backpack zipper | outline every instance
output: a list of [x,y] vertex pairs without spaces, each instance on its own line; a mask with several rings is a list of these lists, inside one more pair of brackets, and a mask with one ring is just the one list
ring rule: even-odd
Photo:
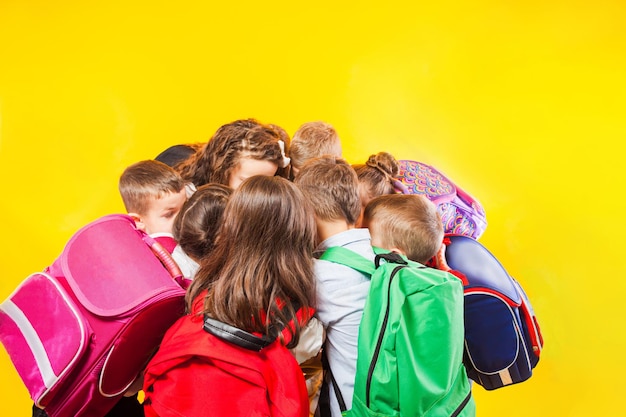
[[387,302],[385,314],[381,329],[369,368],[367,376],[366,385],[366,404],[369,409],[370,406],[370,389],[374,370],[380,351],[386,327],[388,320],[390,309],[390,290],[393,279],[399,270],[405,267],[407,265],[400,265],[395,268],[392,272],[389,280],[388,287]]

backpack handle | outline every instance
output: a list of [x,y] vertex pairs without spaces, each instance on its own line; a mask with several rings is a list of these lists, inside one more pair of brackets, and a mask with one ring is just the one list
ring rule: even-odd
[[210,334],[240,347],[258,352],[272,343],[276,340],[276,337],[270,337],[266,335],[258,336],[205,315],[203,329]]
[[184,282],[183,274],[180,269],[176,262],[168,251],[157,241],[153,238],[148,235],[144,235],[142,238],[155,255],[160,261],[169,273],[174,280],[184,288],[187,288],[188,284]]

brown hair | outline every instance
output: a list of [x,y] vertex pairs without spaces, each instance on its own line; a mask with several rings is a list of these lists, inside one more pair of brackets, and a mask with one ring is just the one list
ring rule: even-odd
[[145,214],[149,208],[149,204],[151,199],[159,198],[168,193],[179,193],[184,187],[184,181],[174,169],[161,162],[153,160],[145,160],[133,164],[127,167],[123,172],[119,180],[118,187],[125,207],[128,213],[132,213]]
[[295,346],[299,337],[300,327],[296,315],[297,309],[315,306],[315,282],[313,272],[312,255],[316,228],[311,206],[295,185],[280,177],[254,176],[247,179],[235,190],[226,206],[222,219],[222,224],[212,252],[201,261],[199,270],[188,292],[187,305],[190,310],[195,298],[204,290],[208,290],[204,303],[204,313],[216,319],[247,331],[270,334],[272,327],[282,327],[292,321],[296,328],[287,327],[294,337],[288,346]]
[[340,140],[336,131],[330,124],[319,121],[305,123],[300,126],[293,136],[290,148],[290,154],[292,167],[299,170],[308,160],[317,157],[327,154],[334,154],[334,150],[335,146],[340,145]]
[[327,155],[309,160],[302,168],[294,182],[298,185],[312,203],[317,217],[323,221],[346,220],[349,225],[355,224],[360,215],[361,205],[358,190],[358,179],[353,168],[342,158]]
[[424,263],[434,256],[440,248],[443,241],[444,232],[440,216],[437,211],[435,204],[422,195],[389,194],[374,198],[365,208],[364,217],[365,224],[369,227],[373,242],[381,242],[385,249],[397,248],[404,252],[410,260]]
[[184,204],[173,223],[173,235],[185,253],[198,262],[212,250],[224,209],[232,191],[229,187],[219,184],[205,184],[197,189],[194,193]]
[[381,195],[392,194],[396,193],[393,183],[394,178],[398,175],[399,170],[398,163],[394,156],[386,152],[380,152],[374,155],[370,155],[365,164],[357,164],[353,165],[359,179],[359,189],[362,205],[366,206],[369,201],[374,198]]
[[259,160],[268,160],[275,163],[280,167],[283,163],[283,156],[279,144],[279,135],[275,130],[253,119],[238,120],[220,127],[209,141],[198,151],[185,161],[176,167],[184,179],[191,182],[197,187],[209,183],[216,183],[228,185],[229,180],[232,170],[236,168],[243,157],[247,157]]

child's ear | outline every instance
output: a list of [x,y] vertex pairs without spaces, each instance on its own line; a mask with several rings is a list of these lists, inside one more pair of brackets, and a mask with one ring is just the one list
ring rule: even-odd
[[397,248],[394,247],[390,249],[390,251],[401,255],[406,256],[406,253],[403,251]]
[[136,213],[128,213],[128,214],[134,221],[136,225],[137,229],[144,231],[145,231],[145,224],[144,224],[140,215]]

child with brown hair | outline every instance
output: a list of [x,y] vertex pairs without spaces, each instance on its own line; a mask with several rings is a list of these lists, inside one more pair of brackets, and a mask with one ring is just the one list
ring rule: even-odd
[[186,278],[193,279],[199,267],[199,262],[211,252],[221,221],[224,208],[232,193],[232,189],[224,185],[218,184],[206,184],[198,188],[190,198],[184,203],[173,224],[173,235],[178,244],[173,251],[172,255]]
[[324,155],[331,155],[341,157],[342,153],[341,143],[338,134],[332,125],[321,121],[303,123],[294,134],[290,145],[289,152],[291,163],[292,178],[296,176],[303,165],[310,159]]
[[[233,193],[223,213],[222,224],[212,252],[200,261],[201,266],[188,292],[187,305],[190,313],[174,324],[167,332],[158,351],[147,367],[144,388],[146,399],[144,403],[147,416],[170,415],[196,416],[209,414],[214,415],[245,416],[254,415],[304,417],[308,415],[308,399],[302,372],[288,348],[295,346],[315,304],[315,285],[311,256],[315,235],[315,224],[311,205],[296,186],[281,177],[255,176],[243,181]],[[218,329],[230,329],[229,335],[239,335],[253,346],[266,345],[260,350],[240,347],[241,339],[235,341]]]
[[172,168],[161,162],[153,160],[145,160],[133,164],[126,168],[120,177],[118,186],[120,194],[127,212],[135,221],[137,227],[152,236],[159,235],[171,235],[174,220],[186,200],[185,183],[178,173]]
[[209,141],[202,148],[176,167],[184,179],[197,187],[210,183],[219,183],[235,189],[247,178],[256,175],[274,176],[279,168],[284,168],[288,166],[290,160],[285,155],[285,143],[274,129],[253,119],[236,120],[220,127]]
[[[361,200],[362,209],[364,209],[371,199],[381,195],[392,194],[397,192],[393,183],[398,182],[395,178],[398,174],[398,163],[394,156],[386,152],[381,152],[369,156],[368,160],[363,164],[354,164],[352,165],[356,172],[359,180],[359,192]],[[357,223],[357,225],[361,225],[361,217]]]
[[[315,259],[314,264],[317,287],[317,316],[326,329],[326,338],[324,350],[335,381],[329,384],[328,392],[333,393],[335,389],[340,390],[349,408],[352,398],[357,357],[357,344],[359,325],[370,284],[369,277],[346,266],[324,260]],[[332,156],[325,156],[311,159],[304,165],[294,181],[313,204],[318,233],[314,257],[319,258],[329,247],[342,246],[372,261],[374,257],[368,230],[354,228],[361,211],[361,206],[358,188],[358,178],[353,168],[343,159]],[[341,415],[339,404],[335,395],[329,394],[330,406],[333,416],[337,417]]]
[[[129,215],[133,218],[138,229],[142,230],[153,237],[171,253],[176,245],[172,235],[172,228],[175,218],[186,199],[184,182],[177,172],[162,162],[151,160],[146,160],[132,164],[125,169],[120,177],[118,186],[125,207]],[[140,376],[127,392],[106,415],[106,417],[140,417],[144,415],[142,406],[137,399],[137,392],[140,388]],[[47,413],[33,404],[32,413],[33,417],[47,417]]]

